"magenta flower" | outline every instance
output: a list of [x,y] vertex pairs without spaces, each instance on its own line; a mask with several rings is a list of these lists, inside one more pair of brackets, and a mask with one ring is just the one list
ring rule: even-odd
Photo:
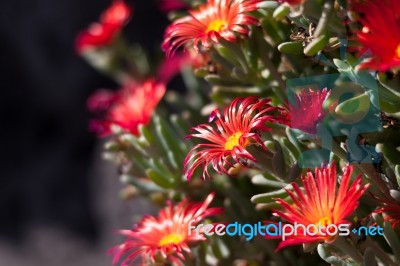
[[314,91],[311,89],[304,89],[299,93],[295,94],[295,102],[289,102],[290,120],[291,120],[290,127],[298,129],[311,134],[316,134],[317,130],[316,128],[318,124],[322,122],[327,112],[323,110],[323,104],[326,99],[330,94],[326,87],[322,90]]

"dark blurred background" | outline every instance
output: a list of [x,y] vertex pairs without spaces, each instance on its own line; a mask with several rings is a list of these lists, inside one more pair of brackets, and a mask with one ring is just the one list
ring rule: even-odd
[[[122,202],[117,195],[121,187],[114,167],[101,159],[102,141],[86,129],[90,116],[86,109],[86,98],[98,88],[116,88],[117,84],[93,70],[74,50],[74,40],[79,31],[98,19],[102,11],[111,4],[111,0],[17,0],[3,2],[0,9],[1,63],[0,83],[2,87],[0,102],[1,147],[0,158],[1,167],[0,200],[0,265],[54,265],[110,265],[110,258],[106,257],[105,251],[123,239],[113,234],[112,230],[129,227],[132,215],[146,212],[147,202]],[[156,1],[126,0],[134,9],[133,18],[124,31],[129,40],[140,43],[149,50],[157,51],[167,22],[165,15],[157,10]]]

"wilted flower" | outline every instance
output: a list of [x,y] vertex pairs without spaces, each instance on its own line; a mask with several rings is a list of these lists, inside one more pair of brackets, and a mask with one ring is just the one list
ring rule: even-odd
[[164,41],[161,48],[169,55],[173,54],[175,50],[184,45],[192,47],[197,50],[200,43],[204,48],[208,49],[213,43],[218,43],[221,38],[231,42],[235,42],[236,38],[235,33],[244,34],[249,34],[248,26],[258,23],[259,20],[247,13],[258,9],[259,0],[208,0],[206,4],[201,5],[198,10],[193,10],[189,11],[189,15],[176,20],[167,28]]
[[360,68],[384,71],[399,67],[400,63],[400,2],[397,0],[354,0],[351,2],[355,11],[360,12],[359,21],[363,24],[363,28],[357,34],[358,41],[363,47],[362,53],[363,52],[370,50],[372,57],[362,63]]
[[291,122],[290,127],[298,129],[311,134],[316,134],[317,130],[316,128],[318,124],[322,122],[326,114],[323,109],[323,104],[326,99],[330,93],[325,87],[323,90],[314,91],[311,89],[308,90],[304,89],[295,95],[294,100],[290,100],[289,103],[290,118]]
[[323,226],[328,227],[324,230],[317,230],[311,235],[306,234],[304,228],[299,227],[296,235],[292,234],[279,244],[278,249],[291,245],[319,242],[333,243],[338,235],[334,235],[328,225],[344,225],[351,224],[345,219],[357,208],[359,199],[369,186],[369,184],[362,186],[362,175],[357,176],[352,185],[349,187],[351,175],[353,171],[353,167],[349,165],[345,167],[338,190],[336,190],[337,180],[336,167],[333,163],[331,167],[325,168],[315,168],[315,178],[310,171],[302,179],[304,190],[300,189],[296,183],[292,183],[293,191],[287,191],[294,204],[290,204],[282,199],[276,199],[276,203],[280,205],[284,210],[274,210],[274,215],[279,216],[291,224],[297,223],[306,227],[309,226],[311,230],[317,226]]
[[110,250],[114,255],[113,263],[116,264],[124,255],[128,255],[123,261],[123,265],[130,265],[136,257],[142,256],[142,265],[148,265],[145,261],[149,259],[154,263],[156,257],[160,256],[169,262],[183,265],[180,260],[184,260],[184,253],[190,254],[190,250],[189,245],[199,241],[204,241],[206,240],[201,230],[198,230],[199,234],[194,230],[189,234],[188,230],[190,222],[192,226],[194,226],[209,216],[216,215],[222,213],[222,208],[207,208],[215,196],[212,192],[203,203],[188,202],[187,199],[174,206],[169,202],[167,207],[163,209],[159,212],[158,217],[146,216],[131,230],[121,230],[120,233],[127,236],[126,242]]
[[215,119],[216,129],[208,124],[202,124],[192,128],[196,133],[190,134],[186,137],[190,138],[194,137],[203,139],[209,142],[198,144],[191,150],[185,159],[184,164],[184,171],[189,181],[197,167],[203,167],[203,179],[206,176],[210,177],[208,170],[208,165],[211,164],[216,172],[220,174],[227,173],[226,166],[232,166],[231,158],[239,164],[244,165],[246,160],[255,161],[255,158],[245,149],[249,144],[256,143],[265,149],[266,148],[258,133],[271,129],[264,124],[268,122],[286,123],[286,114],[283,109],[276,107],[270,105],[271,99],[264,99],[260,100],[256,97],[249,97],[245,98],[236,98],[230,105],[225,108],[223,115],[217,110],[213,111],[208,119],[210,123]]
[[83,52],[89,49],[103,46],[111,44],[116,36],[118,35],[122,27],[128,22],[132,12],[131,8],[127,6],[123,0],[114,0],[111,6],[101,15],[100,22],[92,23],[87,30],[84,31],[79,34],[76,40],[76,48],[78,52]]
[[127,84],[119,91],[115,93],[103,90],[99,91],[89,98],[88,103],[88,109],[93,112],[100,114],[100,119],[92,120],[90,126],[91,130],[96,132],[101,136],[106,136],[112,133],[112,126],[119,126],[124,132],[129,132],[134,135],[138,135],[138,128],[140,124],[146,125],[150,120],[154,110],[163,96],[166,89],[164,83],[157,82],[153,80],[148,80],[140,84],[132,83]]

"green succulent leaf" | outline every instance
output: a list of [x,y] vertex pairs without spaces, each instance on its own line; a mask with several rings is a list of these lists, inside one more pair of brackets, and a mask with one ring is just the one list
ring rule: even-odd
[[283,53],[292,54],[302,54],[304,49],[302,42],[283,42],[285,43],[281,43],[278,47],[278,50]]
[[329,38],[328,36],[324,34],[316,38],[304,48],[304,54],[308,56],[313,56],[317,54],[319,52],[324,49],[327,44],[329,40]]

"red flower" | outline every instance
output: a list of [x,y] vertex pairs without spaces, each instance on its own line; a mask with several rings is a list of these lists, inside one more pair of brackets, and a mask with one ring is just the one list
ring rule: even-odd
[[[315,169],[315,178],[310,171],[302,179],[305,191],[301,190],[296,183],[292,183],[293,191],[287,191],[293,202],[292,206],[283,199],[276,199],[276,203],[283,207],[284,211],[274,210],[274,215],[279,216],[291,224],[297,223],[305,226],[314,225],[327,226],[331,224],[338,226],[342,224],[351,224],[345,219],[358,207],[358,201],[362,195],[369,186],[369,184],[362,186],[362,178],[361,174],[354,180],[353,184],[349,187],[351,175],[353,171],[353,167],[349,165],[344,168],[344,172],[338,190],[336,190],[337,179],[336,172],[336,167],[334,163],[330,168]],[[311,235],[307,235],[304,230],[298,230],[296,235],[292,234],[279,244],[278,249],[291,245],[316,242],[322,242],[331,243],[336,239],[336,235],[331,236],[326,232],[333,232],[328,228],[325,230],[317,230]]]
[[119,126],[124,132],[129,132],[134,135],[138,135],[138,126],[141,124],[146,125],[150,120],[154,110],[163,96],[166,89],[164,83],[158,83],[153,80],[149,80],[139,84],[128,84],[118,92],[114,93],[102,90],[90,97],[88,101],[88,109],[93,112],[99,113],[102,118],[91,121],[90,128],[101,136],[106,136],[112,133],[112,126]]
[[323,111],[323,104],[326,99],[330,93],[325,87],[323,90],[314,91],[311,89],[308,90],[304,89],[299,93],[295,95],[295,99],[289,102],[289,106],[291,125],[289,125],[293,128],[299,129],[305,132],[312,134],[316,134],[317,132],[316,128],[317,124],[321,123],[327,113]]
[[353,0],[352,3],[354,10],[360,13],[359,21],[364,25],[363,29],[358,32],[357,35],[358,42],[363,46],[363,52],[370,50],[373,56],[359,66],[363,69],[369,69],[382,71],[386,71],[400,66],[400,2],[397,0],[369,0],[357,1]]
[[83,52],[87,50],[92,48],[99,47],[111,44],[114,39],[119,33],[121,29],[128,21],[131,15],[132,10],[125,4],[123,0],[114,0],[112,5],[101,15],[100,22],[92,23],[87,30],[84,31],[79,34],[76,40],[76,48],[78,52]]
[[165,39],[162,45],[162,49],[169,55],[173,54],[176,49],[183,45],[188,46],[193,46],[194,49],[198,50],[198,45],[201,43],[204,48],[208,49],[213,42],[218,43],[220,38],[233,42],[236,40],[235,32],[242,34],[248,34],[249,30],[247,26],[258,23],[258,19],[245,13],[257,10],[260,0],[208,0],[206,4],[201,5],[198,10],[193,10],[189,11],[190,15],[176,20],[167,29],[165,35]]
[[384,213],[384,220],[391,223],[393,227],[396,227],[400,222],[400,205],[398,202],[377,198],[377,199],[381,204],[383,206],[376,211],[374,212],[379,213]]
[[232,157],[233,161],[245,166],[245,160],[255,161],[255,158],[247,151],[245,147],[255,142],[265,149],[266,148],[257,131],[266,131],[271,129],[264,124],[268,122],[286,123],[286,114],[281,108],[270,106],[271,99],[264,99],[260,100],[255,97],[249,97],[243,99],[237,98],[225,109],[223,115],[217,110],[213,111],[208,119],[211,123],[216,117],[216,130],[208,124],[201,124],[191,129],[197,133],[189,134],[187,138],[194,137],[204,139],[210,142],[195,145],[184,160],[184,171],[188,180],[190,180],[195,170],[199,167],[203,167],[203,178],[207,177],[211,178],[207,168],[210,163],[216,172],[220,174],[227,173],[225,166],[232,166],[232,162],[228,160]]
[[123,255],[128,254],[130,255],[123,261],[121,265],[130,265],[136,257],[142,256],[142,265],[146,265],[146,259],[150,259],[154,264],[156,255],[159,255],[170,263],[174,263],[178,265],[183,265],[180,260],[184,260],[183,254],[191,252],[188,245],[198,241],[204,241],[206,240],[203,234],[196,234],[196,230],[192,230],[190,234],[188,232],[189,225],[194,226],[209,216],[216,215],[222,213],[222,208],[208,208],[215,195],[211,193],[204,202],[198,203],[188,202],[187,199],[175,206],[169,203],[168,206],[160,211],[158,217],[146,216],[131,230],[121,230],[120,233],[128,237],[124,243],[110,250],[114,255],[113,264],[115,265]]

